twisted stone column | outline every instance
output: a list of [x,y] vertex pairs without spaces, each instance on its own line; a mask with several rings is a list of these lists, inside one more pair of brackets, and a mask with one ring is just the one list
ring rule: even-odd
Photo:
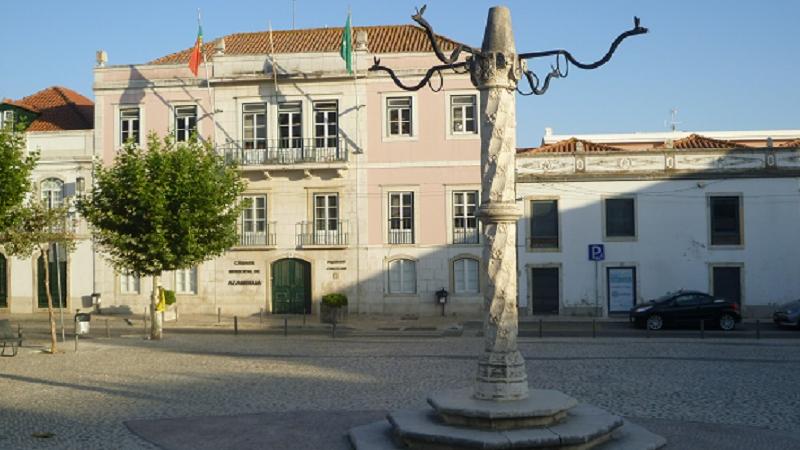
[[477,379],[473,396],[485,400],[516,400],[528,397],[527,377],[524,360],[517,348],[518,320],[517,301],[516,223],[520,216],[515,200],[515,157],[516,145],[515,92],[520,72],[511,26],[510,11],[505,7],[490,8],[481,55],[474,56],[471,69],[472,80],[480,92],[482,110],[481,119],[481,140],[482,201],[478,212],[484,227],[483,263],[489,279],[484,296],[488,312],[484,324],[485,345],[483,354],[479,358]]

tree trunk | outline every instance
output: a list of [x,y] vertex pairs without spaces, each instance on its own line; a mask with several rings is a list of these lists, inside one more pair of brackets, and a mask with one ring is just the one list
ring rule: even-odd
[[51,346],[50,353],[54,355],[57,351],[57,347],[56,326],[54,314],[52,297],[50,289],[49,270],[49,257],[47,247],[40,247],[41,256],[42,256],[44,264],[44,274],[45,288],[48,307],[48,313],[50,326]]
[[155,340],[160,340],[162,337],[162,331],[161,314],[155,310],[160,299],[158,285],[159,279],[159,275],[152,275],[153,285],[151,295],[150,313],[151,317],[151,324],[150,339]]

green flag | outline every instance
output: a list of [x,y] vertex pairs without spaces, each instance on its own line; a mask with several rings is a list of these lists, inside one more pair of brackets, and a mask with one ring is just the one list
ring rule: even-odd
[[346,68],[349,74],[353,74],[353,69],[352,65],[353,59],[352,31],[351,28],[351,19],[350,14],[348,14],[345,26],[343,30],[340,50],[340,54],[346,64]]

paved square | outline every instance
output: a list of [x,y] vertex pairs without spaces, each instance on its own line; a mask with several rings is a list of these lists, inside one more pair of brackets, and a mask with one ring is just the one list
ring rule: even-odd
[[[0,358],[0,424],[0,449],[90,449],[221,448],[226,443],[235,448],[319,448],[319,439],[331,437],[331,448],[347,448],[342,437],[350,425],[380,419],[386,411],[408,408],[427,408],[426,397],[432,391],[469,386],[475,371],[475,354],[482,341],[473,337],[417,339],[348,337],[334,340],[324,337],[199,334],[175,334],[160,342],[147,342],[136,336],[82,341],[78,354],[67,344],[65,353],[50,357],[26,347],[17,358]],[[578,339],[521,339],[521,349],[526,358],[530,384],[538,388],[556,389],[626,417],[671,439],[670,448],[800,448],[800,389],[797,382],[800,365],[796,340]]]

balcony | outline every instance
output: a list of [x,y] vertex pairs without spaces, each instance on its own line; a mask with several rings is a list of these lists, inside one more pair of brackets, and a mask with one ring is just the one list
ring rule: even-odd
[[239,242],[237,247],[243,247],[247,248],[252,247],[274,247],[276,244],[276,236],[274,231],[276,227],[276,222],[270,222],[268,223],[255,224],[255,229],[260,228],[259,225],[264,226],[264,230],[250,231],[245,231],[243,225],[240,229],[239,236]]
[[347,161],[347,151],[341,148],[339,138],[294,138],[292,139],[263,139],[232,142],[220,148],[221,153],[227,162],[237,164],[243,168],[255,166],[281,166],[285,168],[293,166],[310,166],[329,165],[340,166]]
[[388,244],[397,244],[404,245],[414,244],[414,237],[413,230],[407,229],[390,229],[388,236]]
[[301,248],[343,248],[349,246],[349,238],[348,229],[349,225],[347,221],[333,221],[329,220],[327,224],[329,229],[326,230],[316,229],[313,222],[304,221],[297,224],[296,229],[297,246]]
[[454,228],[453,231],[453,244],[463,245],[474,244],[479,244],[479,232],[477,228]]

